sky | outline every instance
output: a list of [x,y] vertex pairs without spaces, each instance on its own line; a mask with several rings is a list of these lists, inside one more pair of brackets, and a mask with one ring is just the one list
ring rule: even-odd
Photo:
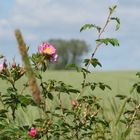
[[120,47],[105,46],[101,46],[98,50],[95,57],[99,59],[102,64],[102,68],[100,70],[140,70],[140,45],[139,41],[140,37],[140,7],[140,0],[76,0],[75,1],[69,0],[8,0],[0,0],[0,53],[4,54],[10,62],[14,56],[18,62],[20,62],[20,58],[14,33],[14,29],[20,29],[24,37],[25,42],[30,46],[30,54],[37,51],[38,46],[42,41],[46,41],[51,38],[72,39],[80,39],[84,40],[89,44],[91,49],[89,53],[86,56],[87,58],[95,47],[95,41],[97,37],[97,34],[95,30],[88,30],[84,32],[80,33],[81,26],[87,23],[97,24],[95,25],[103,26],[105,22],[106,18],[108,14],[108,7],[114,4],[117,4],[117,9],[113,16],[118,16],[121,20],[121,27],[119,31],[115,32],[115,22],[111,23],[106,30],[106,33],[104,33],[103,37],[110,37],[117,38],[120,43]]

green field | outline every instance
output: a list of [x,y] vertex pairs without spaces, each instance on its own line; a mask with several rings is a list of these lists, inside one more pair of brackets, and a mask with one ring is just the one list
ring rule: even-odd
[[[115,94],[120,93],[120,92],[124,94],[128,94],[130,90],[130,89],[134,83],[138,81],[138,78],[136,76],[136,72],[118,71],[117,72],[114,71],[110,72],[91,72],[93,73],[89,75],[88,78],[89,81],[98,82],[104,82],[112,87],[112,91],[106,91],[102,93],[108,93]],[[46,80],[50,79],[54,79],[66,82],[68,84],[70,84],[74,86],[75,87],[80,88],[80,83],[82,79],[82,75],[80,73],[72,71],[48,71],[45,76]]]
[[[113,96],[117,94],[129,94],[133,84],[139,80],[136,76],[136,72],[134,71],[109,71],[107,72],[93,72],[89,75],[88,76],[87,81],[98,82],[102,82],[109,85],[112,89],[113,90],[109,90],[107,89],[103,91],[98,88],[96,90],[92,91],[87,89],[86,92],[89,92],[86,94],[94,94],[100,96],[104,98]],[[57,80],[58,81],[62,81],[73,86],[75,88],[79,89],[81,88],[82,74],[74,71],[48,71],[43,75],[44,81],[51,79]],[[7,85],[9,84],[2,80],[0,80],[0,90],[5,93]],[[26,78],[21,78],[16,84],[19,89],[21,89],[24,82],[25,83],[27,81]],[[27,92],[29,92],[28,90]]]
[[[136,76],[136,72],[134,71],[110,71],[108,72],[92,72],[88,77],[87,81],[98,82],[103,82],[109,85],[112,89],[111,91],[109,90],[102,91],[97,89],[98,90],[95,90],[95,94],[104,95],[107,95],[105,94],[112,96],[110,95],[121,94],[129,94],[130,92],[130,90],[133,84],[139,80]],[[67,84],[69,84],[76,88],[80,89],[81,85],[82,78],[82,74],[74,71],[47,71],[45,75],[43,76],[44,80],[54,79],[58,81],[63,81]],[[9,84],[2,80],[0,80],[0,89],[2,92],[5,91],[6,87]],[[22,78],[17,84],[17,85],[20,89],[22,85],[26,80],[26,78]],[[94,93],[90,93],[93,94],[94,94]]]

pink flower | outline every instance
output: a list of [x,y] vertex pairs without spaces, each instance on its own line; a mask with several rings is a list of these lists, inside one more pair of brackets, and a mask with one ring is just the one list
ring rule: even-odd
[[32,127],[29,132],[29,134],[31,137],[35,137],[37,135],[37,131],[36,128]]
[[39,47],[39,52],[42,54],[46,54],[50,56],[56,54],[56,48],[52,45],[48,43],[42,43]]
[[5,69],[7,65],[6,62],[8,60],[4,59],[2,63],[1,65],[0,63],[0,72],[1,72]]

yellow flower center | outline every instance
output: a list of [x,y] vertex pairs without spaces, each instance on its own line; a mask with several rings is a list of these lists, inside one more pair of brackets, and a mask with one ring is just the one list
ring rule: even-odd
[[45,53],[50,54],[52,53],[52,50],[50,48],[46,48],[44,51]]

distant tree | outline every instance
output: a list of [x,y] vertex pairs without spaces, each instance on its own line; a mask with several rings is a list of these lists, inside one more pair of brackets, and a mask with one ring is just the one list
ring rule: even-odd
[[69,40],[55,39],[50,39],[48,42],[52,44],[57,48],[57,52],[59,57],[58,56],[58,61],[55,65],[51,65],[50,69],[63,69],[67,66],[66,65],[73,63],[79,65],[80,65],[82,56],[86,53],[88,52],[89,48],[89,47],[85,41],[76,39]]

